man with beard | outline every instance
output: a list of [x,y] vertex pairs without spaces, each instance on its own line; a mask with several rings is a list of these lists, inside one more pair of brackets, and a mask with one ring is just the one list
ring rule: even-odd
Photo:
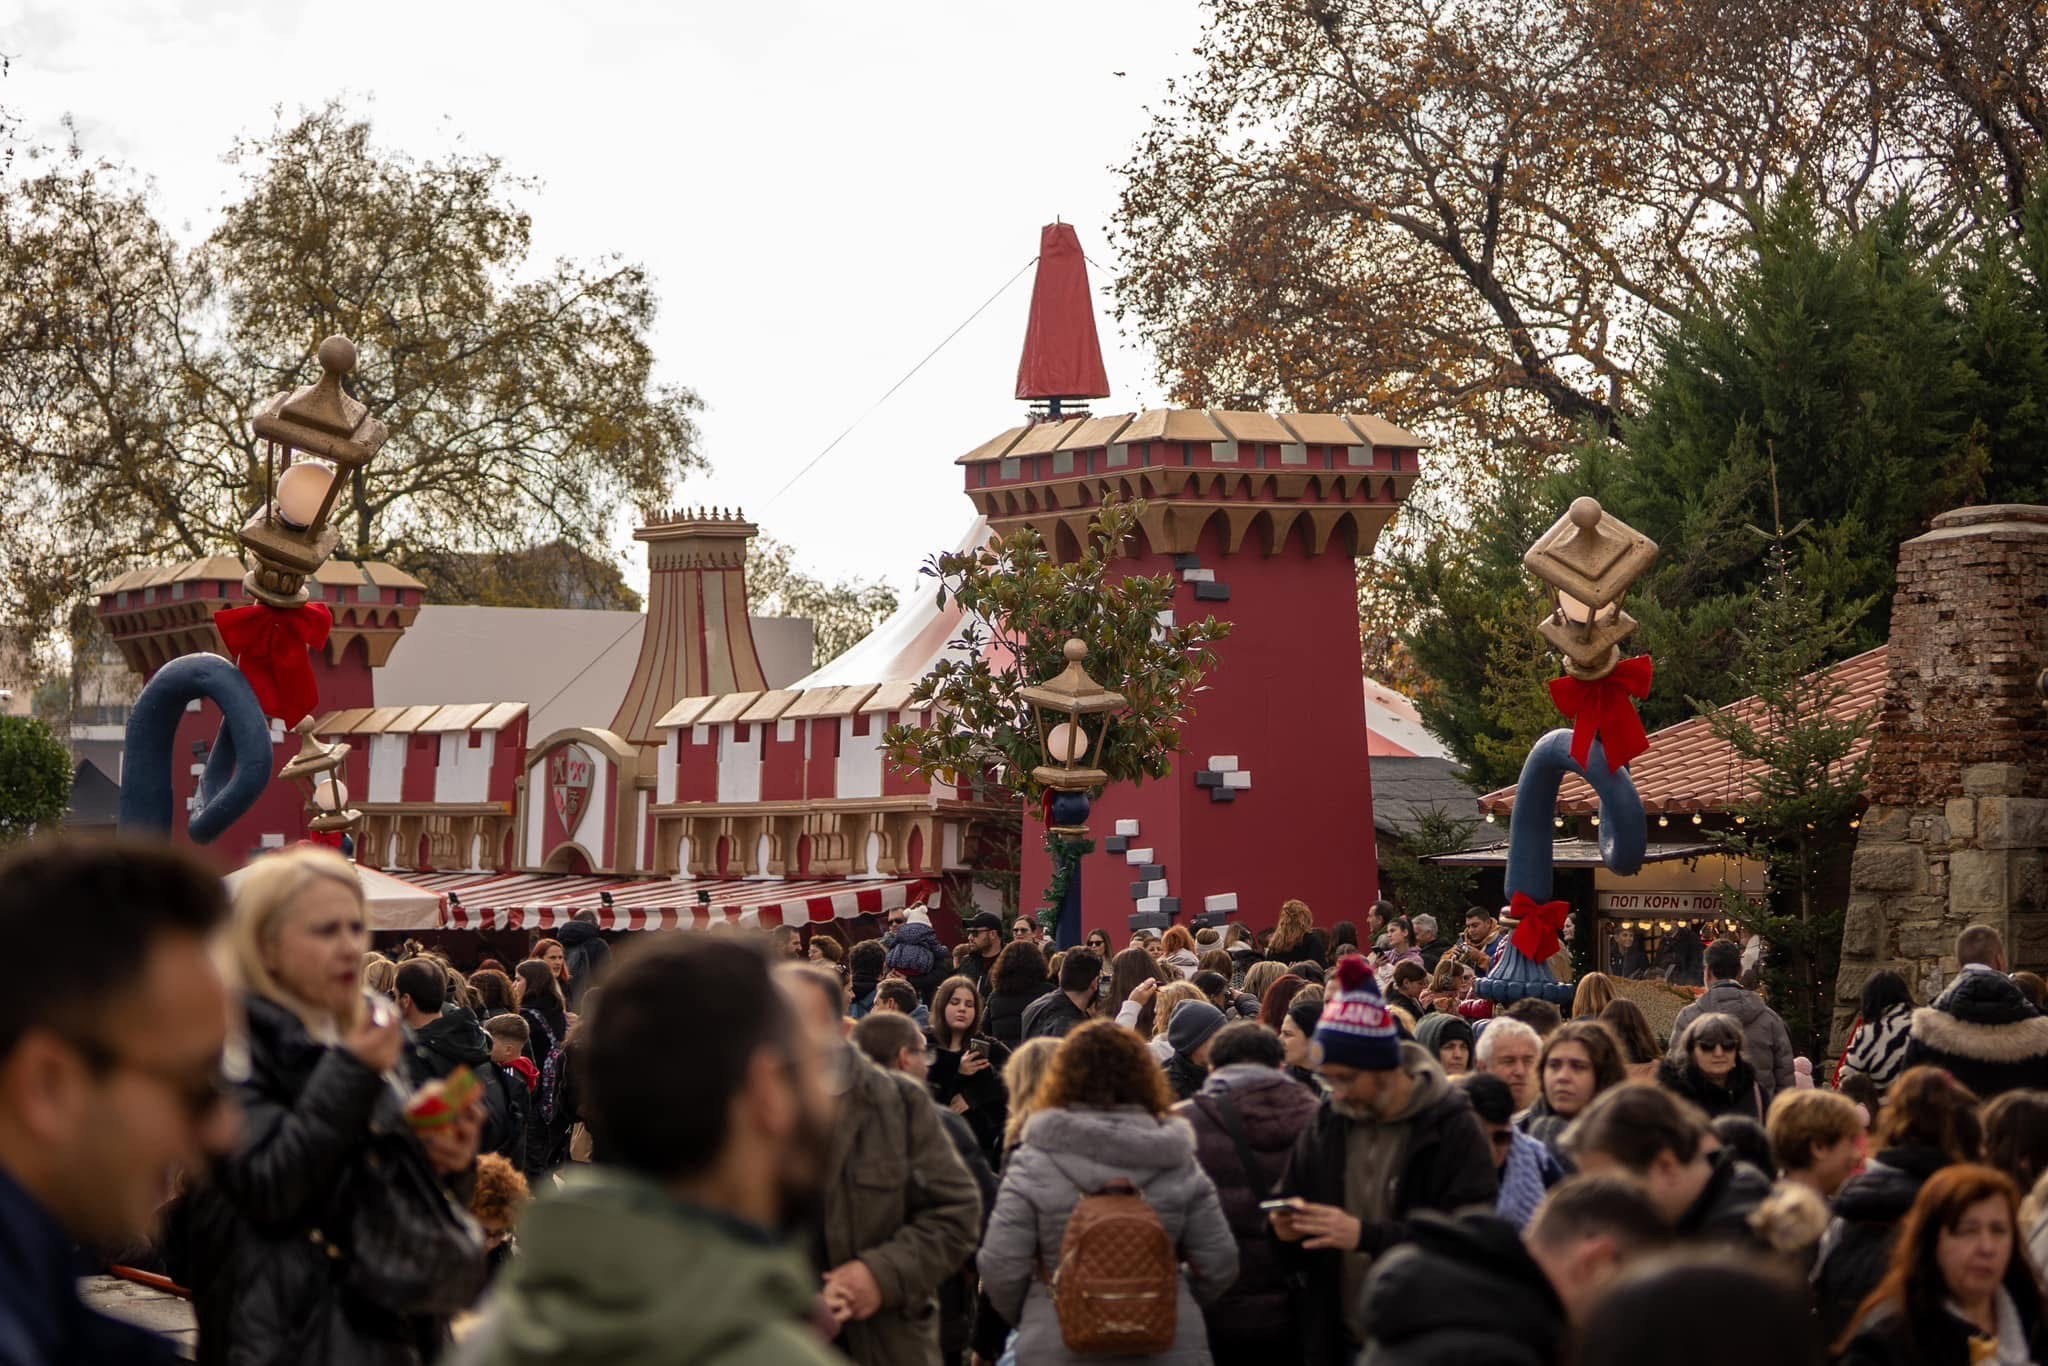
[[1354,954],[1340,960],[1311,1045],[1310,1061],[1327,1089],[1323,1104],[1294,1145],[1280,1191],[1291,1203],[1271,1216],[1274,1232],[1284,1246],[1282,1260],[1308,1279],[1301,1319],[1303,1360],[1315,1366],[1355,1361],[1365,1341],[1361,1291],[1373,1260],[1410,1239],[1419,1213],[1493,1208],[1498,1184],[1488,1139],[1464,1093],[1450,1084],[1426,1048],[1402,1040],[1365,959]]
[[948,1142],[926,1088],[908,1076],[880,1069],[848,1044],[837,977],[813,966],[785,965],[776,970],[816,1048],[834,1058],[846,1085],[827,1155],[817,1166],[824,1197],[822,1222],[812,1230],[814,1251],[824,1275],[824,1306],[839,1326],[839,1345],[859,1366],[941,1366],[938,1305],[938,1289],[974,1253],[981,1232],[982,1200],[974,1181]]
[[736,936],[678,935],[661,939],[624,957],[581,1029],[588,1042],[581,1061],[582,1109],[597,1140],[599,1163],[572,1169],[558,1193],[532,1207],[520,1229],[521,1255],[509,1264],[477,1330],[454,1357],[465,1366],[597,1366],[601,1363],[829,1363],[842,1360],[811,1325],[817,1279],[789,1238],[815,1205],[846,1067],[843,1047],[828,1054],[773,979],[764,946]]

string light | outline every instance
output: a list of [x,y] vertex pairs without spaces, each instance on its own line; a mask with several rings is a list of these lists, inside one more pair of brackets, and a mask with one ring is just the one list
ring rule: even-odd
[[1694,813],[1692,817],[1692,822],[1695,826],[1699,826],[1703,824],[1703,816],[1699,813]]
[[1669,820],[1668,815],[1660,815],[1658,819],[1658,824],[1660,828],[1668,828],[1669,824]]

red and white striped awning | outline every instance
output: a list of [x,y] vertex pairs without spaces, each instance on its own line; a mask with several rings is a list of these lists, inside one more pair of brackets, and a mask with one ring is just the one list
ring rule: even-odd
[[876,880],[706,880],[640,879],[536,873],[426,873],[399,871],[392,876],[444,897],[441,929],[472,930],[552,929],[567,922],[578,910],[596,911],[598,927],[607,930],[703,929],[715,921],[765,928],[822,923],[880,913],[927,899],[939,889],[935,880],[923,878]]

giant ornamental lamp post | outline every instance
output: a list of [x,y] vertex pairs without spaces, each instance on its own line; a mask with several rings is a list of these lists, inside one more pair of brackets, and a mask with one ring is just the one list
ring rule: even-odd
[[187,832],[197,844],[212,841],[253,806],[271,779],[270,716],[302,731],[304,746],[282,775],[307,782],[312,829],[336,844],[358,818],[337,775],[347,746],[325,746],[305,724],[319,701],[309,652],[325,645],[333,618],[325,604],[313,602],[306,582],[333,553],[339,537],[329,521],[340,489],[379,451],[389,432],[341,383],[358,359],[349,339],[332,335],[316,351],[323,374],[316,383],[275,395],[260,409],[251,426],[264,445],[263,500],[237,537],[252,562],[243,582],[252,603],[218,612],[214,622],[233,661],[214,654],[186,655],[167,664],[150,680],[132,710],[126,733],[120,826],[169,833],[172,828],[171,754],[179,719],[190,703],[210,699],[223,713],[221,733],[210,751]]
[[1538,629],[1564,661],[1565,675],[1550,684],[1553,701],[1573,726],[1548,732],[1532,746],[1517,783],[1506,872],[1510,941],[1476,990],[1483,998],[1503,1004],[1530,996],[1568,1005],[1575,988],[1558,982],[1545,964],[1561,948],[1568,903],[1550,900],[1554,875],[1552,834],[1561,782],[1567,773],[1576,773],[1592,787],[1600,802],[1599,845],[1603,865],[1625,876],[1641,868],[1647,843],[1646,813],[1626,766],[1649,747],[1633,702],[1649,695],[1654,667],[1649,655],[1623,657],[1620,647],[1638,628],[1619,603],[1659,552],[1656,543],[1608,513],[1591,497],[1581,497],[1524,555],[1524,566],[1549,589],[1556,607]]
[[1087,821],[1092,804],[1091,793],[1110,781],[1106,771],[1088,762],[1090,755],[1103,756],[1114,715],[1126,705],[1124,696],[1101,687],[1082,666],[1089,649],[1086,641],[1074,637],[1064,643],[1065,670],[1045,683],[1020,689],[1019,697],[1034,711],[1044,763],[1032,770],[1033,780],[1046,790],[1045,816],[1050,835],[1058,842],[1055,863],[1062,894],[1054,945],[1068,949],[1080,942],[1081,898],[1080,862],[1087,836]]

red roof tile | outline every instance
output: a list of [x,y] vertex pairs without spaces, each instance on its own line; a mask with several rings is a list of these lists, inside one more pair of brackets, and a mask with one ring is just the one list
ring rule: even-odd
[[[1708,717],[1701,715],[1651,734],[1651,749],[1630,766],[1630,772],[1648,812],[1663,813],[1728,810],[1755,796],[1754,773],[1726,742],[1713,734]],[[1843,689],[1834,710],[1844,720],[1873,709],[1881,702],[1887,681],[1887,648],[1880,647],[1831,666],[1826,675]],[[1598,810],[1597,799],[1589,786],[1575,776],[1567,776],[1559,796],[1559,814],[1588,814]],[[1512,810],[1516,789],[1511,785],[1480,798],[1481,810],[1501,815]],[[1851,763],[1867,751],[1871,736],[1868,732],[1850,754]],[[1757,700],[1751,696],[1722,710],[1753,709]]]

